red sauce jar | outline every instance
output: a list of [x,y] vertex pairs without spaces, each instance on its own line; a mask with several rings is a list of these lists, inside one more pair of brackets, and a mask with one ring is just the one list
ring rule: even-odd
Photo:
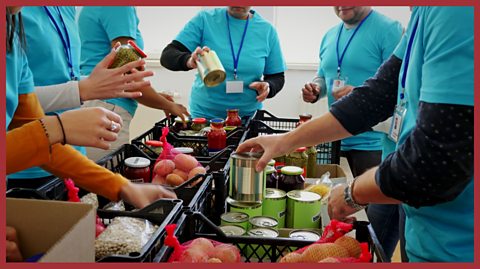
[[225,121],[225,126],[240,126],[242,125],[242,121],[239,115],[239,109],[228,109],[227,112],[227,117]]
[[299,116],[299,122],[297,122],[296,127],[297,127],[302,124],[308,121],[312,118],[312,115],[310,114],[302,114],[300,115]]
[[135,183],[148,183],[151,181],[150,172],[150,162],[147,158],[139,157],[131,157],[124,160],[124,167],[122,175],[126,178]]
[[225,122],[221,119],[216,118],[218,119],[212,119],[210,125],[211,129],[208,134],[207,136],[208,140],[208,145],[209,155],[211,156],[220,151],[226,147],[226,132],[223,127],[224,123]]
[[192,121],[191,129],[194,131],[198,132],[204,128],[208,126],[207,121],[205,118],[194,118]]

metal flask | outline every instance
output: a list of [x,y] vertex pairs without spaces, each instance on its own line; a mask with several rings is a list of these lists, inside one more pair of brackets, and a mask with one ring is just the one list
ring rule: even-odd
[[261,155],[260,153],[249,152],[247,153],[233,153],[230,159],[230,181],[229,196],[236,201],[250,203],[257,203],[263,200],[265,193],[265,171],[256,172],[255,168]]
[[216,53],[212,49],[208,52],[204,52],[204,54],[199,56],[197,63],[197,68],[201,78],[204,83],[207,87],[214,87],[219,85],[225,80],[226,76],[225,70]]

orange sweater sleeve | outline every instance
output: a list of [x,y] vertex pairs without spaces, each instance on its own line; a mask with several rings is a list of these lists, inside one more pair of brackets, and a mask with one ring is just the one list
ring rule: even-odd
[[[42,165],[42,168],[59,177],[64,178],[70,178],[79,186],[87,190],[103,196],[111,200],[118,200],[121,187],[128,183],[128,180],[118,174],[115,174],[105,168],[98,165],[84,156],[73,148],[67,145],[55,144],[51,148],[50,160]],[[19,95],[19,104],[9,127],[12,130],[32,121],[42,118],[44,115],[43,111],[36,95],[33,93]],[[7,159],[11,157],[7,154]],[[16,162],[12,158],[11,162]]]

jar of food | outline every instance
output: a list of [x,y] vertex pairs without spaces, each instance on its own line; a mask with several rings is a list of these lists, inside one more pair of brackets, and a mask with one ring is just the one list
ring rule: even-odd
[[226,132],[223,128],[224,123],[223,119],[217,119],[212,119],[210,125],[211,129],[208,133],[207,137],[208,141],[208,147],[209,155],[212,156],[226,147]]
[[[204,118],[194,118],[192,121],[191,129],[194,131],[198,132],[203,129],[203,128],[208,127],[207,120]],[[223,123],[223,120],[222,121]]]
[[242,121],[239,115],[239,109],[228,109],[227,112],[227,117],[225,121],[225,126],[240,126],[242,125]]
[[190,119],[186,118],[184,123],[183,121],[180,117],[176,117],[178,118],[175,118],[175,121],[172,127],[173,131],[177,133],[181,131],[184,131],[190,129],[191,123],[190,124]]
[[271,159],[268,163],[267,165],[273,167],[275,167],[275,163],[276,163],[274,159]]
[[267,166],[265,170],[266,176],[266,188],[277,188],[277,174],[275,168],[271,166]]
[[315,146],[310,146],[312,147],[308,147],[306,151],[308,158],[307,164],[307,168],[306,177],[310,178],[314,178],[316,177],[317,159],[317,150]]
[[284,155],[285,156],[281,156],[274,158],[275,162],[275,167],[280,166],[284,166],[286,165],[285,160],[286,156]]
[[291,153],[286,156],[286,160],[285,162],[287,166],[294,166],[299,167],[303,169],[303,173],[302,174],[305,178],[306,174],[306,170],[308,161],[308,156],[306,152],[306,147],[303,147],[299,148],[295,151]]
[[163,142],[156,140],[147,140],[145,143],[149,148],[157,154],[160,155],[162,153],[163,149]]
[[135,183],[147,183],[151,181],[150,167],[150,162],[147,158],[139,157],[131,157],[124,160],[124,167],[122,175],[126,178]]
[[194,148],[188,147],[175,147],[174,150],[178,151],[180,153],[189,155],[193,155],[194,150],[192,149]]
[[288,193],[289,191],[294,190],[303,190],[304,188],[304,183],[305,181],[303,175],[302,177],[303,170],[302,168],[293,166],[286,166],[281,169],[281,174],[278,178],[278,189],[280,189]]
[[109,67],[110,69],[119,67],[124,65],[130,62],[136,61],[142,58],[146,58],[147,56],[135,43],[134,41],[130,40],[129,40],[127,44],[124,44],[120,46],[116,49],[116,54],[112,64]]
[[313,115],[309,114],[304,113],[304,114],[299,115],[299,122],[296,123],[296,127],[297,127],[302,124],[308,121],[313,117],[311,116]]

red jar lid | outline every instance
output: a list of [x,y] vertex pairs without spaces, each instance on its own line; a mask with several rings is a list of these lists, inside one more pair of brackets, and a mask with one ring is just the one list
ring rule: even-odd
[[301,147],[297,149],[296,152],[302,152],[306,151],[306,147]]
[[198,124],[202,124],[207,122],[206,118],[194,118],[192,121],[193,123]]
[[161,147],[163,146],[163,142],[156,140],[147,140],[145,143],[146,145],[156,147]]
[[147,56],[136,44],[133,40],[129,40],[128,43],[131,47],[132,46],[135,50],[142,58],[146,58]]

